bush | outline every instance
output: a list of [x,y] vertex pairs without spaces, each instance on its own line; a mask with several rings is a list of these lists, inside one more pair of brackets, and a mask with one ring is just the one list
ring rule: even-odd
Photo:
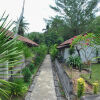
[[32,52],[31,48],[30,48],[26,45],[24,44],[22,48],[23,48],[23,53],[25,58],[29,58],[34,56]]
[[29,69],[31,72],[32,73],[34,69],[34,64],[32,63],[29,64]]
[[77,81],[77,95],[79,99],[81,96],[83,96],[85,88],[85,82],[83,78],[79,78]]
[[38,47],[32,48],[34,55],[35,53],[35,58],[34,62],[35,66],[39,66],[45,57],[45,56],[47,53],[47,46],[42,44],[43,45],[41,45]]
[[56,43],[54,46],[51,46],[50,53],[52,61],[56,59],[54,58],[57,58],[58,52]]
[[93,93],[96,94],[98,93],[98,89],[99,85],[98,82],[94,82],[96,83],[93,83]]
[[35,61],[35,65],[38,66],[39,66],[39,65],[42,61],[43,58],[39,56],[36,56]]
[[67,65],[74,67],[72,68],[76,68],[76,67],[81,71],[82,62],[80,57],[76,56],[72,57],[74,56],[70,56],[66,62],[69,64]]
[[32,75],[29,69],[30,68],[25,67],[22,71],[22,73],[24,77],[24,81],[26,82],[30,82],[31,76]]
[[14,84],[12,84],[11,91],[11,95],[15,96],[19,96],[24,95],[24,94],[27,90],[27,87],[23,85],[23,82],[17,79],[18,80],[14,80]]
[[69,53],[70,55],[74,54],[75,50],[74,47],[70,47],[72,48],[69,48]]

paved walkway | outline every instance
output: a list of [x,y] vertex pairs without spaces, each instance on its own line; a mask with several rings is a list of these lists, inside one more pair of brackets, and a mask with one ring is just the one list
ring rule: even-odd
[[52,70],[51,63],[50,55],[47,55],[41,67],[39,76],[36,77],[35,80],[34,80],[36,84],[35,85],[33,90],[31,94],[31,99],[29,100],[57,100],[57,99],[55,91],[54,83]]

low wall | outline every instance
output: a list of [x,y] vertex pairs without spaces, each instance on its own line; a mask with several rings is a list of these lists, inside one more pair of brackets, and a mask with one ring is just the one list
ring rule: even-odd
[[[23,59],[19,61],[20,65],[19,63],[16,67],[13,67],[13,71],[14,77],[23,77],[21,73],[21,71],[24,67],[25,69],[25,65],[26,66],[33,60],[31,58],[25,59],[23,56]],[[0,64],[0,79],[8,80],[11,76],[11,71],[9,70],[7,62],[3,63],[5,64]],[[19,74],[16,73],[20,72],[19,73]]]

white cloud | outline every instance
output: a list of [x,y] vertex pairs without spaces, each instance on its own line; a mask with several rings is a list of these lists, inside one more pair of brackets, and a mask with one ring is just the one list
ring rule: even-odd
[[[50,18],[48,17],[53,16],[57,14],[49,7],[50,4],[54,4],[54,1],[52,0],[26,0],[25,7],[24,16],[27,21],[28,22],[30,23],[29,27],[29,31],[36,31],[41,32],[44,27],[45,29],[45,23],[43,19],[44,18]],[[23,0],[1,0],[0,5],[0,15],[2,15],[2,14],[6,9],[6,14],[7,14],[11,15],[9,17],[9,19],[16,20],[20,15],[22,8]]]
[[99,13],[98,11],[97,16],[100,16],[100,2],[98,5]]

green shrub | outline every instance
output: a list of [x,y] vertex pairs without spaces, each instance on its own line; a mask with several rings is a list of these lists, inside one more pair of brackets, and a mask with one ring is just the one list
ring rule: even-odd
[[85,82],[83,78],[79,78],[77,81],[77,95],[79,99],[81,96],[83,96],[85,88]]
[[38,56],[36,56],[35,61],[35,65],[38,66],[42,61],[42,57]]
[[74,47],[70,47],[72,48],[69,48],[69,53],[70,55],[74,54],[75,50]]
[[29,69],[31,72],[32,73],[34,69],[34,64],[32,63],[29,64]]
[[35,55],[35,57],[34,62],[35,66],[39,66],[45,57],[45,56],[47,53],[47,46],[42,44],[43,45],[41,45],[38,47],[32,48],[32,50]]
[[99,93],[98,92],[99,85],[98,82],[94,82],[96,83],[93,83],[93,93],[95,94]]
[[26,82],[30,82],[31,76],[32,75],[29,69],[30,68],[25,67],[22,71],[22,73],[24,77],[24,81]]
[[55,45],[51,46],[50,53],[52,61],[56,59],[54,58],[57,58],[58,52],[56,43]]
[[14,96],[18,96],[25,95],[23,94],[27,91],[27,87],[22,84],[24,83],[19,80],[15,80],[14,83],[16,84],[12,84],[11,91],[11,95]]
[[74,67],[72,68],[77,68],[81,71],[82,62],[80,57],[76,56],[70,56],[66,61],[68,65]]
[[24,56],[26,58],[33,57],[34,56],[31,50],[28,46],[24,44],[22,47]]

